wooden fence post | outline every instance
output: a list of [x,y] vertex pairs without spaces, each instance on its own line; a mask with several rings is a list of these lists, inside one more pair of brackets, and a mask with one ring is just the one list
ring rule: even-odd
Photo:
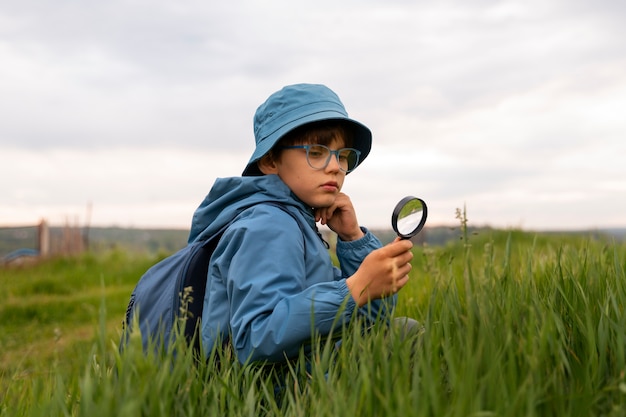
[[50,250],[50,239],[49,228],[47,223],[45,219],[42,219],[38,227],[38,234],[39,240],[38,244],[39,248],[39,255],[42,257],[48,257]]

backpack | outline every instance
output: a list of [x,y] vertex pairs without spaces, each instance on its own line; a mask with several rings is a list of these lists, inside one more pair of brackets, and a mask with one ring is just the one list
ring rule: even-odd
[[[202,316],[208,270],[211,257],[224,232],[236,217],[208,239],[192,243],[154,265],[141,277],[131,295],[123,324],[124,329],[120,345],[120,352],[128,344],[133,322],[139,324],[143,349],[147,352],[151,347],[159,349],[163,345],[166,351],[176,336],[182,335],[195,351],[200,352],[199,322]],[[273,202],[258,203],[272,205],[288,213],[297,223],[303,233],[303,226],[297,216],[292,213],[283,205]],[[175,332],[176,324],[180,324],[180,334]]]

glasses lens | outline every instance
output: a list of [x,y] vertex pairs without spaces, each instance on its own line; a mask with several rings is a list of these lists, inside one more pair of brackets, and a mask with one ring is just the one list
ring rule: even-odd
[[310,145],[307,150],[307,157],[309,165],[313,168],[318,169],[322,169],[326,167],[328,163],[330,153],[330,149],[328,147],[321,145]]
[[343,171],[350,172],[355,168],[358,163],[358,153],[356,150],[349,148],[345,148],[338,151],[339,161],[341,167]]
[[355,168],[358,163],[359,157],[359,153],[357,150],[350,148],[344,148],[336,151],[332,151],[327,147],[323,145],[309,145],[307,148],[307,159],[310,166],[315,169],[325,169],[330,161],[331,152],[336,155],[340,169],[345,172],[349,172]]

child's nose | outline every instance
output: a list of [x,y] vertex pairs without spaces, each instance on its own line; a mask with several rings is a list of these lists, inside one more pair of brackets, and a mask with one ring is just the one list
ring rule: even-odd
[[330,156],[330,160],[327,166],[327,170],[334,171],[340,171],[339,156],[338,154],[331,154]]

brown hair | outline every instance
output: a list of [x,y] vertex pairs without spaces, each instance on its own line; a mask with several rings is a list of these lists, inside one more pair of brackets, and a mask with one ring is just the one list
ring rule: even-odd
[[323,121],[310,123],[299,127],[285,134],[265,156],[274,160],[279,160],[282,152],[281,147],[288,146],[310,144],[319,144],[328,146],[334,139],[343,140],[345,147],[351,147],[354,141],[354,134],[351,128],[340,121],[332,120],[325,120]]

